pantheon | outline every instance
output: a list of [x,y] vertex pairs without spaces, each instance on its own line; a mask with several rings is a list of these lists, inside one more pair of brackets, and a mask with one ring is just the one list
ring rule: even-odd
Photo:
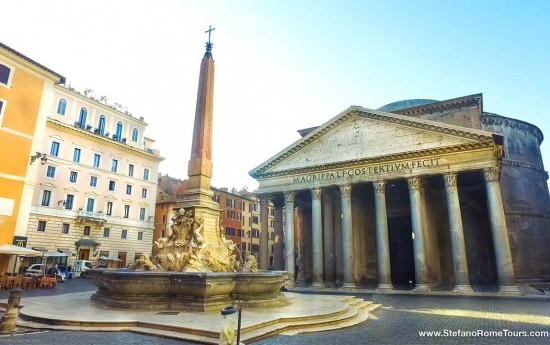
[[[261,227],[267,227],[267,210],[270,203],[274,206],[276,238],[280,238],[275,260],[289,272],[292,285],[300,283],[315,287],[334,286],[348,288],[372,286],[382,291],[406,284],[418,292],[444,288],[467,293],[480,286],[493,285],[502,293],[518,294],[517,282],[550,280],[550,200],[547,183],[548,175],[543,166],[540,148],[543,137],[541,130],[530,123],[484,111],[482,93],[441,101],[418,99],[395,102],[376,109],[352,106],[317,127],[299,130],[301,138],[249,172],[259,183]],[[261,230],[259,267],[267,262],[267,228]]]

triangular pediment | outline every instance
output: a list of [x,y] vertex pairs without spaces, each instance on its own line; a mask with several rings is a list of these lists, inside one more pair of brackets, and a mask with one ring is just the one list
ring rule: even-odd
[[259,177],[318,167],[333,167],[354,162],[385,161],[407,157],[418,157],[441,152],[441,150],[457,150],[462,151],[491,146],[493,142],[493,133],[470,128],[457,126],[369,109],[353,106],[327,122],[251,171],[250,176]]

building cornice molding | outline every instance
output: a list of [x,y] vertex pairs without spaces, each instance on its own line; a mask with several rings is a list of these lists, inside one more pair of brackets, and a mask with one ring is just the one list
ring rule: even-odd
[[544,139],[544,136],[541,130],[536,126],[527,122],[515,119],[505,117],[497,114],[491,113],[483,112],[481,116],[481,123],[487,125],[501,126],[506,126],[512,128],[516,128],[530,132],[537,138],[540,145]]
[[164,158],[133,147],[104,137],[76,127],[72,126],[51,118],[47,118],[47,126],[53,128],[68,132],[83,138],[108,146],[115,147],[123,151],[130,152],[150,159],[157,163],[159,163],[164,160]]
[[252,176],[258,179],[262,179],[294,174],[315,173],[333,169],[334,170],[351,166],[362,165],[366,165],[411,159],[422,158],[439,155],[450,154],[475,150],[494,148],[495,144],[491,141],[486,141],[484,142],[472,143],[454,146],[435,148],[425,150],[413,151],[377,157],[363,159],[344,161],[332,163],[328,163],[318,166],[313,166],[301,168],[290,169],[269,173],[258,173]]
[[115,107],[103,103],[99,100],[82,94],[80,92],[62,85],[55,85],[56,90],[61,93],[65,93],[71,97],[77,98],[82,102],[101,109],[106,113],[111,113],[121,117],[137,124],[143,125],[145,127],[149,125],[146,122],[140,118],[136,118],[128,112],[128,113],[119,110]]
[[[364,108],[356,106],[352,106],[339,115],[301,139],[266,162],[252,170],[249,174],[256,179],[270,174],[267,171],[278,164],[326,134],[343,123],[355,117],[364,117],[384,122],[412,128],[424,130],[445,135],[463,138],[472,141],[472,143],[443,148],[432,149],[426,151],[438,151],[442,149],[445,152],[435,152],[437,154],[468,150],[485,148],[494,145],[493,136],[491,132],[462,127],[396,114],[383,112]],[[399,159],[412,158],[424,156],[421,151],[395,154],[383,157],[370,158],[368,161],[376,162],[383,161],[387,161],[386,157],[396,157],[392,159]],[[349,165],[349,162],[339,162],[333,164],[338,166]]]
[[17,51],[1,43],[0,44],[0,54],[13,61],[36,73],[42,77],[50,80],[54,83],[65,83],[65,77],[42,65]]
[[394,113],[409,116],[421,115],[422,114],[445,111],[451,109],[474,105],[478,105],[482,108],[482,94],[475,94],[472,95],[461,97],[444,101],[440,101],[435,103],[431,103],[410,108],[402,109],[391,113]]

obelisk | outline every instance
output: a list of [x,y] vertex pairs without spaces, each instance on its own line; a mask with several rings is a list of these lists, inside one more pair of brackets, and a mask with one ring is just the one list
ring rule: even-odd
[[195,115],[191,154],[188,164],[188,184],[182,201],[178,206],[194,210],[195,219],[203,218],[204,223],[203,234],[205,242],[214,245],[220,243],[220,208],[218,203],[213,200],[213,195],[210,184],[213,170],[212,155],[213,98],[214,86],[214,62],[212,54],[212,48],[213,44],[210,40],[210,35],[214,28],[210,28],[206,31],[209,35],[206,45],[206,51],[201,62]]

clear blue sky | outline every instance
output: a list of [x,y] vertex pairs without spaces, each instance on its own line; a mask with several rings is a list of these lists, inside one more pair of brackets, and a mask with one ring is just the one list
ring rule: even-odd
[[[451,0],[427,1],[290,1],[224,0],[176,1],[43,1],[13,0],[2,3],[3,20],[0,41],[61,74],[77,89],[92,88],[96,97],[103,95],[127,107],[134,116],[144,116],[149,125],[145,134],[153,139],[165,158],[160,172],[186,179],[200,62],[207,36],[204,32],[210,24],[216,28],[212,36],[216,66],[213,155],[214,167],[213,186],[256,189],[257,183],[247,175],[249,171],[299,138],[296,130],[322,124],[352,104],[374,109],[392,101],[414,98],[447,99],[483,92],[484,110],[535,124],[550,136],[547,104],[550,99],[550,1],[537,0],[515,1]],[[550,165],[550,145],[545,142],[542,147],[546,169]]]

